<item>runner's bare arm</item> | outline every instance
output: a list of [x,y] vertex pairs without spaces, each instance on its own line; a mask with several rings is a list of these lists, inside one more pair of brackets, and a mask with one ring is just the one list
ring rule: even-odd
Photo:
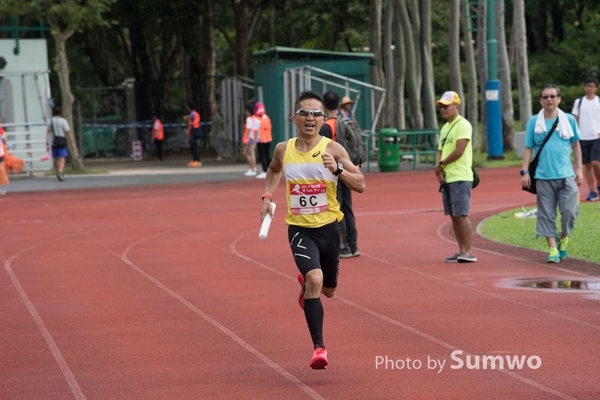
[[338,167],[337,162],[343,164],[343,172],[337,177],[340,179],[352,190],[361,193],[365,190],[365,180],[363,175],[359,168],[352,163],[346,150],[338,142],[330,142],[327,146],[326,152],[323,156],[323,162],[326,168],[328,168],[332,173],[336,171]]
[[262,201],[261,214],[261,220],[263,220],[266,214],[274,215],[271,205],[271,198],[280,182],[283,170],[283,159],[287,145],[287,141],[285,142],[281,142],[276,145],[271,163],[267,171],[265,182],[265,190]]

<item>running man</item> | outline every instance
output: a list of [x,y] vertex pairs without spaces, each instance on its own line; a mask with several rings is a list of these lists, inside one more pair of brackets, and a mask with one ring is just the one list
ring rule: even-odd
[[360,170],[351,162],[345,149],[339,144],[319,135],[325,116],[322,99],[318,94],[309,91],[301,93],[295,104],[295,111],[293,121],[298,131],[298,137],[278,144],[275,148],[272,161],[267,171],[265,183],[265,192],[262,196],[261,221],[268,213],[272,216],[271,200],[283,174],[286,181],[287,214],[285,220],[288,225],[288,237],[293,257],[299,272],[298,280],[302,287],[298,302],[303,309],[313,344],[314,352],[309,364],[312,369],[323,369],[328,365],[327,352],[323,339],[323,308],[320,298],[321,293],[327,297],[333,297],[337,286],[339,266],[339,239],[340,231],[339,222],[343,218],[337,198],[337,182],[340,178],[350,189],[362,193],[365,188],[365,180]]

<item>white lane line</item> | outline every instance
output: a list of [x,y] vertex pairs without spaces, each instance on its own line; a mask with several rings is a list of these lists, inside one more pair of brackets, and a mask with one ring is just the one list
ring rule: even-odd
[[54,358],[65,378],[76,400],[85,400],[86,398],[81,389],[75,377],[70,369],[59,348],[52,336],[44,324],[43,320],[30,300],[11,267],[12,261],[21,255],[37,247],[54,242],[58,242],[74,236],[80,235],[79,233],[55,239],[45,243],[35,245],[21,251],[13,256],[4,263],[4,267],[14,286],[27,308],[35,323],[47,344]]
[[[332,298],[356,309],[408,331],[424,339],[451,350],[458,350],[458,348],[435,337],[403,323],[360,305],[338,295]],[[574,398],[510,371],[502,369],[496,370],[502,373],[545,392],[566,400],[578,400]],[[264,269],[273,272],[295,282],[294,278],[251,258],[240,253],[236,248],[237,242],[246,236],[255,233],[252,231],[244,234],[235,239],[231,246],[231,250],[235,255]],[[403,269],[407,269],[429,277],[436,278],[420,271],[402,267]],[[393,263],[373,257],[369,257],[375,260],[394,265]],[[469,355],[474,356],[474,354],[461,349],[465,355]],[[455,285],[463,287],[463,285],[455,284]],[[464,286],[466,288],[471,289],[471,288]]]
[[[460,349],[435,337],[410,326],[372,310],[341,297],[335,296],[334,298],[345,304],[355,308],[374,317],[382,320],[399,327],[429,341],[451,350],[458,350]],[[524,377],[509,370],[503,369],[491,369],[492,365],[489,363],[490,367],[488,370],[492,370],[500,372],[529,385],[563,399],[576,400],[576,399],[572,397],[545,386],[530,379]],[[474,356],[474,354],[463,350],[463,354]],[[486,369],[485,365],[488,365],[487,360],[482,361],[485,363],[483,369]]]
[[[134,263],[128,259],[127,255],[130,250],[141,242],[176,231],[186,231],[178,226],[177,228],[160,232],[138,240],[127,247],[121,254],[121,260],[134,270],[165,292],[170,295],[198,315],[214,326],[233,340],[239,345],[255,356],[278,373],[290,381],[296,386],[306,393],[312,398],[316,400],[326,400],[307,385],[256,349],[233,332],[217,321],[199,309],[183,297],[169,288],[161,282],[141,269]],[[88,232],[84,231],[72,222],[71,225],[80,230],[93,240],[99,243],[114,254],[114,252],[103,243],[99,241],[92,235]]]
[[307,385],[292,374],[287,371],[278,364],[269,358],[226,327],[198,308],[186,299],[166,286],[161,282],[141,269],[134,263],[128,259],[127,254],[131,249],[140,243],[153,237],[162,235],[168,232],[162,232],[162,233],[150,236],[139,240],[133,243],[122,252],[121,258],[127,265],[168,294],[180,302],[192,311],[229,337],[240,346],[249,352],[307,394],[313,399],[318,400],[325,400],[320,395]]

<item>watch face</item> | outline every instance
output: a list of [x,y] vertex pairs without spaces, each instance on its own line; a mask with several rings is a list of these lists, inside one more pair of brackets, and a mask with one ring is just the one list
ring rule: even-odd
[[344,169],[343,164],[338,162],[338,169],[343,170]]

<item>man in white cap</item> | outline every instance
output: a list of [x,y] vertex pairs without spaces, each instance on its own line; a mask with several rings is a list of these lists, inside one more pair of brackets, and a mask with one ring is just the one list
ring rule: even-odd
[[437,164],[434,169],[435,174],[440,184],[440,191],[442,195],[444,214],[451,217],[452,225],[459,247],[458,253],[446,258],[444,262],[476,262],[477,258],[471,253],[471,224],[468,217],[470,209],[472,185],[473,181],[472,164],[473,160],[472,145],[472,126],[466,119],[459,114],[459,106],[461,101],[457,93],[447,90],[436,103],[441,115],[446,121],[440,132],[440,141],[436,158]]

